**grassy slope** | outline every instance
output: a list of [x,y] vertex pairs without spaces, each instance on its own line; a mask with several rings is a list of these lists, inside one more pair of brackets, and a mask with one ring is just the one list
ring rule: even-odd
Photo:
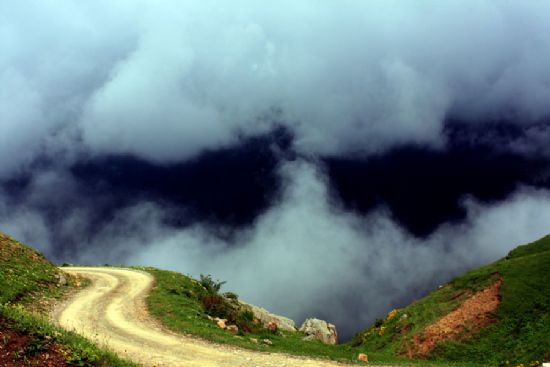
[[[535,360],[550,359],[550,266],[550,235],[534,243],[518,247],[504,259],[464,274],[420,300],[403,309],[398,310],[356,337],[351,343],[338,346],[326,346],[320,343],[302,341],[299,334],[287,333],[278,336],[266,331],[257,334],[235,335],[220,329],[206,317],[199,300],[193,297],[191,293],[197,283],[182,274],[150,268],[144,268],[155,276],[157,284],[148,300],[150,311],[170,329],[220,343],[226,343],[257,350],[283,352],[314,357],[321,357],[355,363],[358,352],[368,353],[372,363],[461,366],[534,364]],[[42,310],[50,300],[61,297],[68,287],[57,287],[56,268],[35,251],[0,233],[0,329],[6,327],[32,336],[39,346],[49,336],[66,347],[68,358],[81,365],[128,366],[132,365],[98,349],[82,338],[55,328],[29,310]],[[413,336],[463,302],[471,293],[482,289],[493,282],[496,271],[504,281],[501,290],[502,303],[496,313],[499,321],[468,340],[442,343],[430,356],[433,361],[410,361],[394,357]],[[273,346],[252,343],[250,338],[271,339]],[[400,317],[406,313],[406,320]],[[3,320],[9,320],[8,326]]]
[[[504,279],[500,292],[501,302],[495,313],[498,321],[475,335],[462,341],[448,342],[441,343],[430,355],[429,359],[452,361],[478,361],[487,365],[500,366],[524,364],[535,365],[539,362],[550,359],[550,235],[533,243],[518,247],[501,260],[474,270],[456,278],[441,288],[403,309],[397,310],[395,317],[389,317],[356,336],[353,343],[364,349],[394,354],[401,352],[410,342],[413,335],[421,333],[425,327],[457,307],[471,293],[482,289],[494,282],[497,275]],[[403,319],[405,313],[408,317]]]
[[[300,333],[286,332],[282,335],[275,335],[268,331],[252,334],[236,335],[218,328],[215,323],[209,320],[204,312],[200,301],[195,297],[197,282],[190,277],[174,272],[161,270],[147,267],[138,269],[147,271],[154,275],[156,280],[156,285],[147,301],[151,314],[158,319],[168,328],[179,333],[197,336],[213,342],[234,345],[255,350],[274,352],[280,352],[305,356],[331,359],[349,363],[358,363],[356,359],[359,352],[367,352],[371,363],[402,365],[441,365],[437,363],[426,363],[426,361],[413,361],[396,357],[392,354],[384,351],[378,353],[353,347],[349,344],[330,346],[314,341],[303,341]],[[252,342],[250,338],[271,340],[273,345],[269,346]],[[476,366],[472,363],[460,363],[452,364],[446,363],[445,366],[455,365],[460,366]]]
[[46,348],[53,343],[62,345],[63,353],[70,364],[81,366],[133,366],[135,365],[121,360],[111,353],[106,352],[99,349],[89,342],[73,333],[68,333],[49,324],[43,314],[50,302],[59,298],[76,283],[69,277],[67,286],[59,286],[56,278],[57,268],[34,250],[0,233],[0,330],[9,330],[32,337],[22,353],[13,356],[16,362],[21,363],[30,355]]

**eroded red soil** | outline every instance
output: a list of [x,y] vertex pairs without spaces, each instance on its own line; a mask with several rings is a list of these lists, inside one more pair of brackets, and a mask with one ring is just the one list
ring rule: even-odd
[[486,288],[474,294],[456,309],[443,317],[433,324],[426,327],[423,334],[415,336],[413,345],[404,354],[410,357],[415,356],[424,356],[434,349],[439,342],[447,340],[458,340],[474,333],[496,321],[493,313],[497,308],[500,302],[499,292],[503,280],[499,280]]
[[68,366],[59,345],[45,338],[39,338],[15,332],[9,329],[7,321],[0,319],[0,366],[5,367],[27,367],[31,366],[50,367],[63,367]]

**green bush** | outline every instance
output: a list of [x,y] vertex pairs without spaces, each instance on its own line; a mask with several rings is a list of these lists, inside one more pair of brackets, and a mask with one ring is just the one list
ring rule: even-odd
[[233,310],[230,304],[222,297],[218,295],[204,295],[201,300],[203,307],[206,313],[212,316],[229,319],[231,314]]
[[226,298],[234,300],[238,300],[238,298],[239,298],[237,294],[232,292],[226,292],[222,295]]
[[263,329],[260,323],[256,322],[252,311],[248,309],[244,309],[237,313],[234,322],[239,328],[239,329],[249,333],[256,333]]
[[228,324],[233,324],[237,325],[240,331],[249,333],[259,331],[261,327],[254,319],[254,315],[251,310],[242,308],[238,301],[238,295],[232,292],[227,292],[222,295],[218,293],[225,281],[214,281],[211,276],[201,274],[199,282],[203,289],[199,298],[205,312],[211,316],[228,320]]
[[224,281],[220,281],[218,280],[216,281],[212,279],[211,275],[208,275],[200,274],[200,284],[206,289],[208,293],[213,294],[218,294],[221,288],[226,282]]

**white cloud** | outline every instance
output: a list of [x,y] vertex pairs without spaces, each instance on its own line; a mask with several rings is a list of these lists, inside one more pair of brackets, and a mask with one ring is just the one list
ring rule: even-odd
[[[550,3],[539,1],[462,0],[405,2],[348,0],[323,4],[311,0],[266,2],[243,1],[99,1],[88,3],[8,0],[0,2],[0,177],[7,177],[37,156],[55,155],[60,166],[82,149],[92,153],[130,153],[159,162],[189,159],[202,151],[232,144],[239,135],[254,135],[268,130],[273,120],[287,125],[296,137],[296,147],[304,153],[342,155],[352,152],[374,153],[400,143],[412,142],[441,146],[442,118],[449,114],[469,118],[497,116],[514,111],[523,122],[550,115]],[[200,226],[177,230],[162,225],[164,210],[147,202],[125,210],[105,228],[81,241],[82,260],[152,264],[195,274],[209,272],[225,280],[246,299],[298,319],[313,313],[321,313],[349,330],[358,327],[431,284],[441,281],[467,268],[502,256],[512,247],[546,233],[550,210],[549,193],[525,190],[502,204],[485,205],[465,200],[469,215],[466,224],[443,226],[424,241],[409,236],[382,211],[360,218],[334,207],[327,196],[325,178],[310,165],[299,161],[282,168],[288,186],[284,199],[257,219],[256,223],[231,242],[220,241]],[[42,199],[57,183],[55,176],[37,177],[26,198],[28,202],[14,209],[4,195],[0,208],[0,229],[49,252],[47,219],[39,212]],[[87,226],[89,213],[83,208],[68,211],[57,231],[69,235]],[[547,144],[535,133],[518,143],[518,148]]]
[[[296,133],[298,148],[310,153],[343,154],[352,151],[377,152],[395,144],[410,142],[441,145],[442,119],[449,113],[468,117],[494,116],[514,110],[526,122],[549,114],[550,81],[550,26],[545,16],[550,11],[548,3],[517,1],[422,1],[413,3],[348,1],[326,4],[285,1],[267,4],[243,0],[229,3],[213,1],[190,2],[102,1],[90,4],[66,2],[53,6],[48,2],[3,1],[0,32],[0,76],[2,84],[2,132],[9,142],[1,147],[3,153],[24,148],[27,152],[4,164],[2,170],[10,171],[39,153],[42,141],[64,129],[78,127],[91,153],[131,153],[157,161],[169,161],[189,158],[202,151],[234,143],[239,134],[253,135],[266,130],[272,121],[260,118],[278,111],[277,119]],[[69,144],[65,139],[57,144]]]

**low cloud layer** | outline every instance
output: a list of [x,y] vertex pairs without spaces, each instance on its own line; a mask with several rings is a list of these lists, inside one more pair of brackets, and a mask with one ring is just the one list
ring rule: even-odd
[[[464,204],[468,212],[468,219],[462,224],[444,226],[423,241],[404,232],[383,210],[364,217],[354,216],[333,205],[327,193],[326,180],[313,166],[300,162],[287,165],[281,170],[289,179],[283,200],[260,217],[253,227],[245,231],[231,243],[219,241],[199,226],[180,231],[164,231],[150,220],[141,221],[153,225],[152,237],[142,241],[143,250],[129,258],[129,263],[152,264],[193,274],[208,273],[228,282],[227,288],[236,291],[247,301],[258,304],[302,322],[304,318],[314,316],[327,318],[339,326],[345,338],[365,327],[394,307],[403,306],[425,292],[467,269],[502,257],[513,247],[547,234],[550,221],[550,196],[547,192],[526,190],[517,194],[509,201],[501,205],[485,206],[464,198]],[[135,209],[148,215],[152,214],[141,207]]]
[[373,153],[401,143],[444,144],[441,134],[445,117],[452,116],[473,120],[512,118],[527,124],[549,116],[550,80],[550,27],[546,16],[550,11],[550,5],[545,2],[506,1],[384,2],[345,1],[321,6],[314,2],[283,1],[268,6],[242,0],[230,4],[213,1],[156,3],[143,1],[100,1],[89,4],[9,1],[0,4],[0,82],[1,86],[0,175],[15,171],[43,153],[64,160],[80,153],[129,153],[158,162],[185,160],[205,150],[235,144],[238,137],[263,133],[275,123],[284,124],[297,135],[296,146],[304,152],[336,155],[352,152]]
[[[280,171],[286,185],[280,201],[259,217],[253,225],[242,230],[230,240],[222,240],[211,232],[209,227],[198,224],[178,229],[165,225],[166,209],[152,203],[144,202],[122,210],[90,238],[79,238],[77,256],[72,255],[72,261],[96,264],[111,263],[140,264],[176,270],[196,276],[203,273],[228,281],[227,289],[236,291],[244,299],[293,318],[298,322],[309,316],[323,317],[337,324],[344,338],[358,331],[392,308],[402,306],[463,271],[504,256],[511,248],[547,234],[550,221],[550,194],[543,190],[522,189],[503,204],[483,205],[464,196],[463,204],[468,214],[464,223],[444,225],[425,239],[414,238],[392,220],[387,211],[379,210],[366,216],[357,216],[343,210],[328,194],[326,177],[310,162],[297,161],[284,164]],[[48,253],[56,243],[47,243],[49,229],[45,228],[40,214],[21,210],[7,214],[4,207],[0,227],[17,237],[29,241]],[[61,226],[78,238],[79,226],[90,220],[83,211],[68,211]]]
[[[541,1],[395,1],[371,2],[347,0],[320,6],[318,2],[284,0],[269,5],[250,1],[98,1],[88,3],[6,0],[0,6],[0,229],[42,250],[55,261],[154,265],[197,275],[205,272],[224,280],[245,299],[299,320],[314,315],[336,322],[345,337],[461,271],[505,255],[510,248],[545,234],[549,222],[548,137],[550,114],[550,3]],[[385,190],[393,185],[408,185],[400,171],[412,166],[408,176],[421,175],[409,193],[436,205],[402,199],[404,190]],[[405,220],[418,207],[418,216],[428,219],[415,231]],[[347,191],[337,178],[352,179],[353,190]],[[275,131],[283,138],[265,138]]]

